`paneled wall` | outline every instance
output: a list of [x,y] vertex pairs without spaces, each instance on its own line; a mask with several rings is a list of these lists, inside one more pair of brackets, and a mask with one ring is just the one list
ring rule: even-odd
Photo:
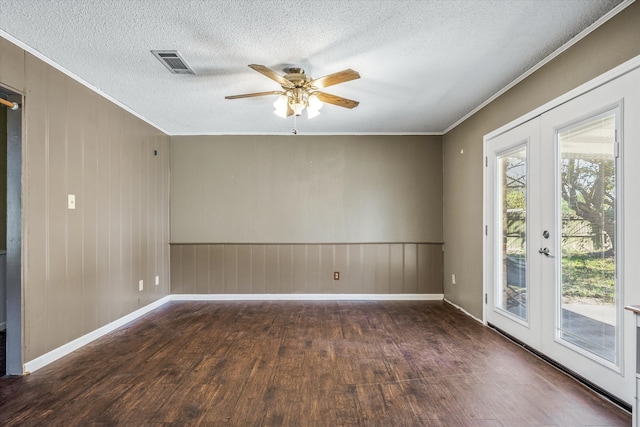
[[[325,293],[374,294],[442,294],[442,244],[398,243],[394,244],[199,244],[175,244],[171,246],[171,272],[172,294],[289,294],[298,293],[321,294]],[[333,280],[334,272],[340,272],[340,280]]]
[[[169,293],[169,137],[8,41],[0,38],[0,83],[24,95],[23,124],[23,233],[24,353],[26,362],[138,309]],[[76,210],[67,209],[67,197],[70,193],[76,196]],[[144,280],[144,291],[138,291],[138,280]],[[155,276],[160,276],[160,285],[154,286]]]
[[[171,249],[172,293],[232,294],[345,293],[421,293],[442,294],[442,145],[440,136],[172,136],[171,141]],[[333,280],[333,272],[340,272],[340,281]]]

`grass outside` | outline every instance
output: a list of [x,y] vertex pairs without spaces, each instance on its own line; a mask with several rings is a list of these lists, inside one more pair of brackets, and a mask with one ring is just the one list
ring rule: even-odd
[[588,299],[590,303],[603,304],[612,304],[615,300],[615,261],[613,256],[602,258],[600,253],[595,253],[577,254],[573,253],[564,255],[562,261],[563,289],[563,298],[566,303],[575,301],[584,302]]

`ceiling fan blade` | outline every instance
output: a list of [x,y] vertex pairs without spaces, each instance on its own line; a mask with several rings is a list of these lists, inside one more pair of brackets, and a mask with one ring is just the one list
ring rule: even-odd
[[294,114],[294,111],[289,104],[287,106],[287,110],[286,117],[289,117]]
[[309,84],[317,88],[324,88],[345,82],[352,80],[359,79],[360,77],[359,73],[351,69],[347,69],[342,71],[338,72],[322,77],[312,80]]
[[229,96],[225,96],[225,99],[234,99],[245,98],[263,96],[280,94],[284,93],[281,91],[269,91],[265,92],[253,93],[246,94]]
[[342,107],[351,109],[357,107],[359,104],[359,102],[338,96],[322,92],[314,92],[320,101]]
[[249,67],[271,79],[277,82],[282,86],[286,88],[291,88],[295,87],[293,83],[269,68],[265,66],[256,64],[250,64]]

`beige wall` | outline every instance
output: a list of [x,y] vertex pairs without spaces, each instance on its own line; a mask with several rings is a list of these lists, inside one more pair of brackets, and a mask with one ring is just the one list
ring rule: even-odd
[[[171,187],[172,293],[442,293],[442,146],[440,136],[201,136],[197,137],[171,137],[172,174]],[[341,272],[341,281],[333,281],[333,271]]]
[[[168,201],[169,187],[169,137],[19,48],[0,38],[0,83],[24,94],[23,127],[23,219],[24,358],[26,362],[119,318],[169,293]],[[75,194],[77,209],[67,210],[67,194]],[[139,279],[144,279],[145,291],[138,292]],[[155,275],[160,275],[160,286],[153,286]]]
[[200,137],[171,137],[172,176],[171,181],[171,243],[297,243],[442,242],[442,160],[441,136],[198,136]]
[[[482,317],[482,241],[482,216],[483,136],[589,80],[640,54],[640,2],[636,2],[595,31],[445,135],[443,144],[444,156],[444,237],[446,248],[444,259],[444,289],[446,298],[461,306],[477,317]],[[456,275],[456,285],[451,284],[451,273]]]
[[[171,272],[172,294],[289,294],[293,293],[326,294],[442,294],[442,244],[400,244],[372,244],[227,244],[171,245]],[[340,272],[339,280],[334,280],[334,272]]]

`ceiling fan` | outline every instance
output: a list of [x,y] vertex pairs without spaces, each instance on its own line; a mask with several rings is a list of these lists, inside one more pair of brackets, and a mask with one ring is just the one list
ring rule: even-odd
[[282,76],[264,65],[251,64],[249,67],[282,85],[282,90],[228,96],[224,99],[234,99],[273,95],[280,95],[273,105],[275,109],[274,113],[285,118],[292,115],[300,116],[305,109],[309,118],[317,116],[324,103],[331,104],[350,109],[357,107],[359,102],[320,91],[320,89],[360,78],[359,72],[348,69],[322,77],[313,80],[302,68],[284,68],[286,75]]

